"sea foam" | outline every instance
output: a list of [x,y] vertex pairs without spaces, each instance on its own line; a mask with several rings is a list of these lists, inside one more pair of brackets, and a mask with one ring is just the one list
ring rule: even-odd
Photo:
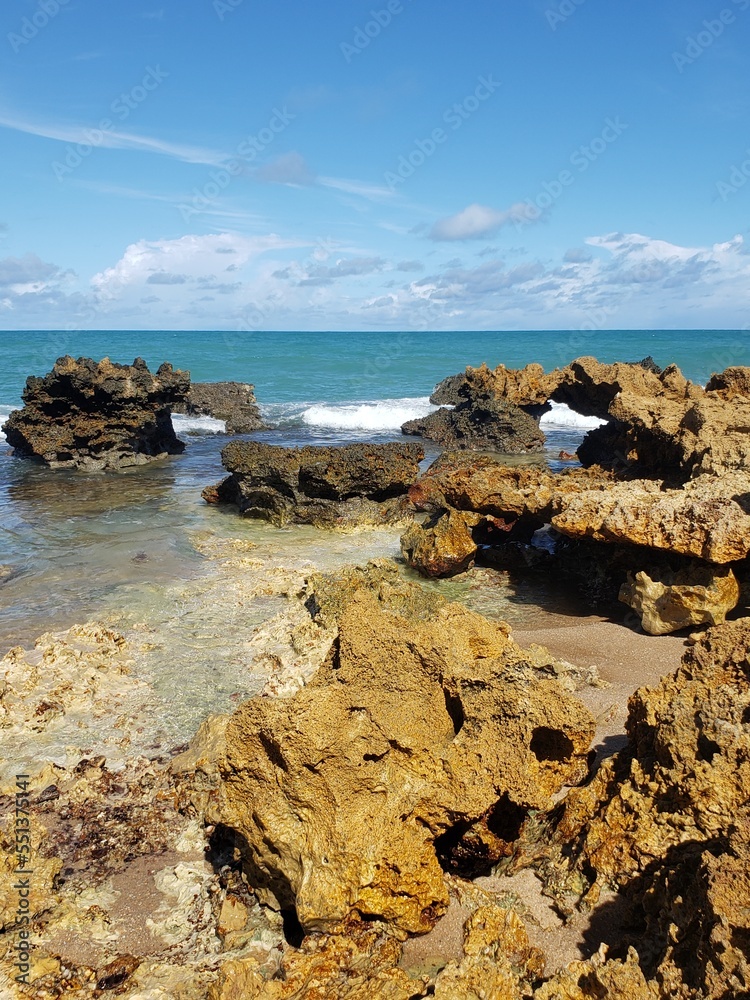
[[308,426],[339,430],[358,430],[383,431],[399,430],[402,424],[410,420],[425,416],[439,408],[429,402],[429,397],[390,399],[347,404],[320,403],[311,405],[300,414],[301,421]]
[[4,444],[6,440],[5,436],[2,431],[2,426],[8,418],[11,412],[19,407],[8,405],[0,404],[0,444]]
[[571,409],[566,404],[551,402],[551,410],[543,415],[540,422],[541,427],[560,428],[572,428],[582,430],[589,430],[603,425],[606,421],[595,417],[582,415]]
[[172,414],[172,424],[177,435],[213,435],[226,433],[226,425],[224,421],[207,416],[189,416],[177,414]]

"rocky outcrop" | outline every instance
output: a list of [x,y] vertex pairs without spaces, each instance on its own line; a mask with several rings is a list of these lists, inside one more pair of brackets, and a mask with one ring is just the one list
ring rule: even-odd
[[[750,759],[748,755],[748,720],[750,716],[750,618],[714,627],[686,651],[681,668],[652,689],[641,689],[631,698],[628,722],[629,747],[604,764],[590,785],[570,792],[554,836],[561,853],[548,872],[550,891],[560,894],[581,878],[586,887],[585,904],[595,906],[602,885],[619,888],[617,929],[611,932],[613,949],[620,951],[632,943],[638,951],[642,971],[653,984],[655,997],[740,997],[747,989],[747,942],[750,929],[749,843]],[[560,874],[567,870],[574,878],[569,882]]]
[[666,490],[661,482],[644,480],[614,484],[606,491],[584,491],[567,499],[561,511],[552,517],[551,522],[556,529],[571,538],[587,538],[612,544],[625,543],[696,557],[715,564],[726,564],[746,557],[750,551],[750,517],[732,496],[726,481],[707,477],[691,482],[682,490]]
[[174,371],[170,364],[163,364],[154,375],[142,359],[136,359],[132,366],[115,364],[106,358],[100,362],[85,358],[74,359],[67,356],[58,360],[45,378],[29,377],[23,394],[24,408],[12,412],[3,427],[8,442],[18,456],[40,459],[52,468],[75,468],[88,471],[115,470],[142,464],[182,452],[186,446],[176,438],[170,418],[171,409],[185,400],[190,382],[188,372]]
[[429,577],[447,577],[463,572],[472,564],[477,551],[478,545],[471,532],[483,519],[481,515],[455,510],[449,510],[428,519],[425,523],[411,525],[401,538],[401,552],[410,567]]
[[227,434],[245,434],[265,428],[255,396],[253,384],[230,382],[192,383],[186,400],[173,408],[173,412],[193,416],[208,416],[224,421]]
[[645,570],[632,575],[620,590],[619,599],[639,613],[643,629],[651,635],[661,635],[692,626],[705,624],[716,625],[724,621],[728,613],[736,607],[740,596],[739,584],[732,570],[725,567],[711,567],[698,563],[674,573],[667,571],[654,580]]
[[286,448],[255,442],[232,442],[222,452],[222,462],[230,474],[223,482],[204,491],[202,496],[210,503],[232,503],[245,515],[268,520],[275,524],[308,523],[326,527],[387,524],[404,520],[408,512],[407,491],[418,475],[418,464],[424,457],[424,450],[417,444],[351,445],[330,448],[322,447]]
[[[235,831],[251,884],[282,908],[293,908],[305,930],[332,930],[351,914],[383,919],[400,932],[423,933],[432,927],[449,902],[443,872],[470,842],[478,866],[482,850],[488,866],[506,853],[531,809],[544,808],[561,786],[582,780],[594,723],[587,710],[552,679],[542,680],[525,653],[508,638],[508,629],[452,604],[425,622],[414,622],[388,611],[363,592],[338,617],[338,635],[328,659],[308,686],[287,700],[250,699],[230,719],[213,752],[221,779],[217,798],[207,809],[211,820]],[[482,829],[493,835],[482,841]]]
[[[458,400],[453,409],[441,409],[425,417],[404,423],[402,433],[423,436],[448,448],[497,451],[506,454],[529,454],[543,451],[545,438],[539,427],[538,419],[547,407],[546,386],[537,386],[537,378],[544,378],[541,366],[536,365],[517,373],[508,370],[506,380],[485,366],[478,369],[469,368],[459,381],[451,378],[436,389],[436,398]],[[515,397],[529,400],[524,409],[514,401]]]

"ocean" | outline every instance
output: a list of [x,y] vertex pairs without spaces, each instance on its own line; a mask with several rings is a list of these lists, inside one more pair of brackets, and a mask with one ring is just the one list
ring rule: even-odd
[[[195,539],[241,535],[251,543],[293,552],[324,568],[359,559],[398,553],[398,532],[335,541],[311,529],[279,530],[238,518],[235,513],[204,504],[200,490],[223,477],[219,451],[226,440],[220,421],[175,417],[175,426],[189,447],[182,456],[117,475],[86,475],[50,470],[13,457],[0,436],[0,656],[15,644],[29,645],[39,634],[89,620],[149,628],[164,655],[150,660],[154,684],[168,702],[187,671],[194,679],[194,690],[212,693],[192,696],[190,712],[174,720],[174,731],[197,723],[208,710],[225,709],[238,690],[251,690],[240,676],[235,646],[271,611],[261,602],[248,607],[241,624],[199,598],[212,567]],[[750,337],[746,331],[651,331],[602,332],[362,333],[154,332],[0,332],[0,424],[20,400],[26,376],[45,374],[63,353],[129,363],[141,355],[153,370],[164,361],[190,371],[193,381],[235,380],[253,383],[264,418],[275,427],[252,437],[284,445],[399,440],[402,422],[430,411],[429,395],[437,382],[471,364],[522,366],[534,360],[549,370],[586,353],[605,361],[636,361],[650,354],[661,365],[676,362],[690,379],[701,382],[728,365],[750,364]],[[592,421],[557,405],[544,419],[551,464],[561,449],[574,451]],[[485,614],[488,607],[515,625],[532,624],[535,610],[522,592],[509,586],[475,596]]]

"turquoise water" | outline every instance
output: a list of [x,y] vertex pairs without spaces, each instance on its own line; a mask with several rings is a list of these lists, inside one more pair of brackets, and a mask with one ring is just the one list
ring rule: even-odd
[[138,332],[120,331],[0,332],[0,404],[17,404],[27,374],[44,374],[60,355],[103,357],[128,364],[139,354],[153,367],[165,361],[189,370],[196,381],[231,380],[254,382],[259,400],[268,403],[388,399],[427,396],[436,382],[470,364],[521,366],[534,360],[551,369],[586,353],[605,361],[636,360],[651,354],[660,365],[676,362],[690,379],[704,382],[711,373],[731,365],[750,364],[750,333],[746,330],[724,331],[608,331],[380,333]]
[[[62,353],[129,362],[142,355],[153,369],[165,360],[190,371],[194,381],[234,379],[253,382],[266,416],[278,429],[259,434],[260,439],[287,444],[399,439],[401,422],[429,409],[427,397],[438,381],[470,364],[520,366],[535,360],[549,369],[582,354],[592,354],[604,361],[636,360],[650,354],[662,365],[675,361],[691,379],[701,382],[729,364],[750,364],[750,335],[745,331],[665,331],[490,333],[320,333],[48,332],[0,332],[0,422],[19,401],[27,374],[45,374]],[[201,575],[205,566],[190,542],[194,531],[214,530],[217,514],[200,500],[201,489],[223,476],[219,453],[225,436],[200,434],[183,425],[188,448],[183,456],[120,476],[85,476],[49,470],[13,457],[0,436],[0,653],[16,642],[26,642],[49,627],[65,627],[127,600],[134,586],[167,584]],[[585,429],[563,414],[561,424],[546,427],[551,462],[562,448],[574,451]]]

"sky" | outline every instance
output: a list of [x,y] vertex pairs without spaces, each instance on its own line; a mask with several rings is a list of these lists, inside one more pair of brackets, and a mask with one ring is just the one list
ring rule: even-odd
[[0,12],[0,329],[443,330],[747,328],[750,318],[750,0],[372,0],[127,0],[7,0]]

